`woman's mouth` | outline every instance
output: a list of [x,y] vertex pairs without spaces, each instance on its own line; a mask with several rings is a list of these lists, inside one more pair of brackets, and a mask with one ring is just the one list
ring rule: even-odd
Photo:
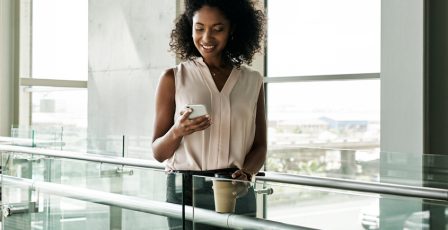
[[216,46],[214,45],[201,45],[204,50],[204,51],[208,52],[212,52]]

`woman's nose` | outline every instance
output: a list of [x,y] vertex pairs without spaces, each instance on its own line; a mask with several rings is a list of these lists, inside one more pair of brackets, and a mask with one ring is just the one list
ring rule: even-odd
[[212,31],[210,30],[206,30],[203,36],[203,40],[207,42],[208,41],[212,40],[213,36]]

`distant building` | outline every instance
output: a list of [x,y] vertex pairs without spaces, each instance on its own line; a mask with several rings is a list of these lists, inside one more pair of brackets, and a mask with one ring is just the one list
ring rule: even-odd
[[327,117],[320,117],[319,119],[327,123],[329,128],[333,129],[344,130],[364,131],[366,131],[369,122],[366,120],[339,119],[335,119]]
[[305,120],[299,119],[295,120],[285,120],[269,121],[269,127],[273,127],[279,129],[281,129],[281,132],[288,133],[294,133],[298,134],[301,133],[305,133],[312,134],[319,133],[324,130],[328,130],[328,125],[326,122],[316,119],[307,119]]

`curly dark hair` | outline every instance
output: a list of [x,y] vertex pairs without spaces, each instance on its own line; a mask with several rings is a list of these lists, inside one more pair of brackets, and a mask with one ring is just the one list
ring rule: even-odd
[[230,22],[234,29],[232,35],[234,39],[229,39],[226,46],[223,51],[223,60],[234,66],[239,67],[242,63],[251,64],[254,54],[261,50],[261,43],[264,38],[265,16],[263,12],[255,8],[255,3],[251,0],[185,0],[185,4],[186,8],[184,13],[177,19],[175,26],[171,33],[170,50],[179,56],[182,60],[191,60],[197,57],[201,57],[201,55],[195,46],[192,37],[193,15],[205,5],[218,8]]

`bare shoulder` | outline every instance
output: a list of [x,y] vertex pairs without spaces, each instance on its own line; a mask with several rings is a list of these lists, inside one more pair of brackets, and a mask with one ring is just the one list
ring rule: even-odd
[[174,80],[174,74],[175,76],[174,69],[175,68],[167,68],[169,69],[164,70],[161,75],[160,78],[161,80],[165,79],[167,80],[169,79]]
[[171,68],[164,70],[161,75],[159,81],[159,87],[170,87],[174,86],[175,82],[175,77],[174,68]]
[[175,88],[175,77],[174,68],[170,68],[163,71],[159,79],[159,80],[156,92],[156,100],[163,99],[163,100],[167,99],[170,100],[174,98]]

